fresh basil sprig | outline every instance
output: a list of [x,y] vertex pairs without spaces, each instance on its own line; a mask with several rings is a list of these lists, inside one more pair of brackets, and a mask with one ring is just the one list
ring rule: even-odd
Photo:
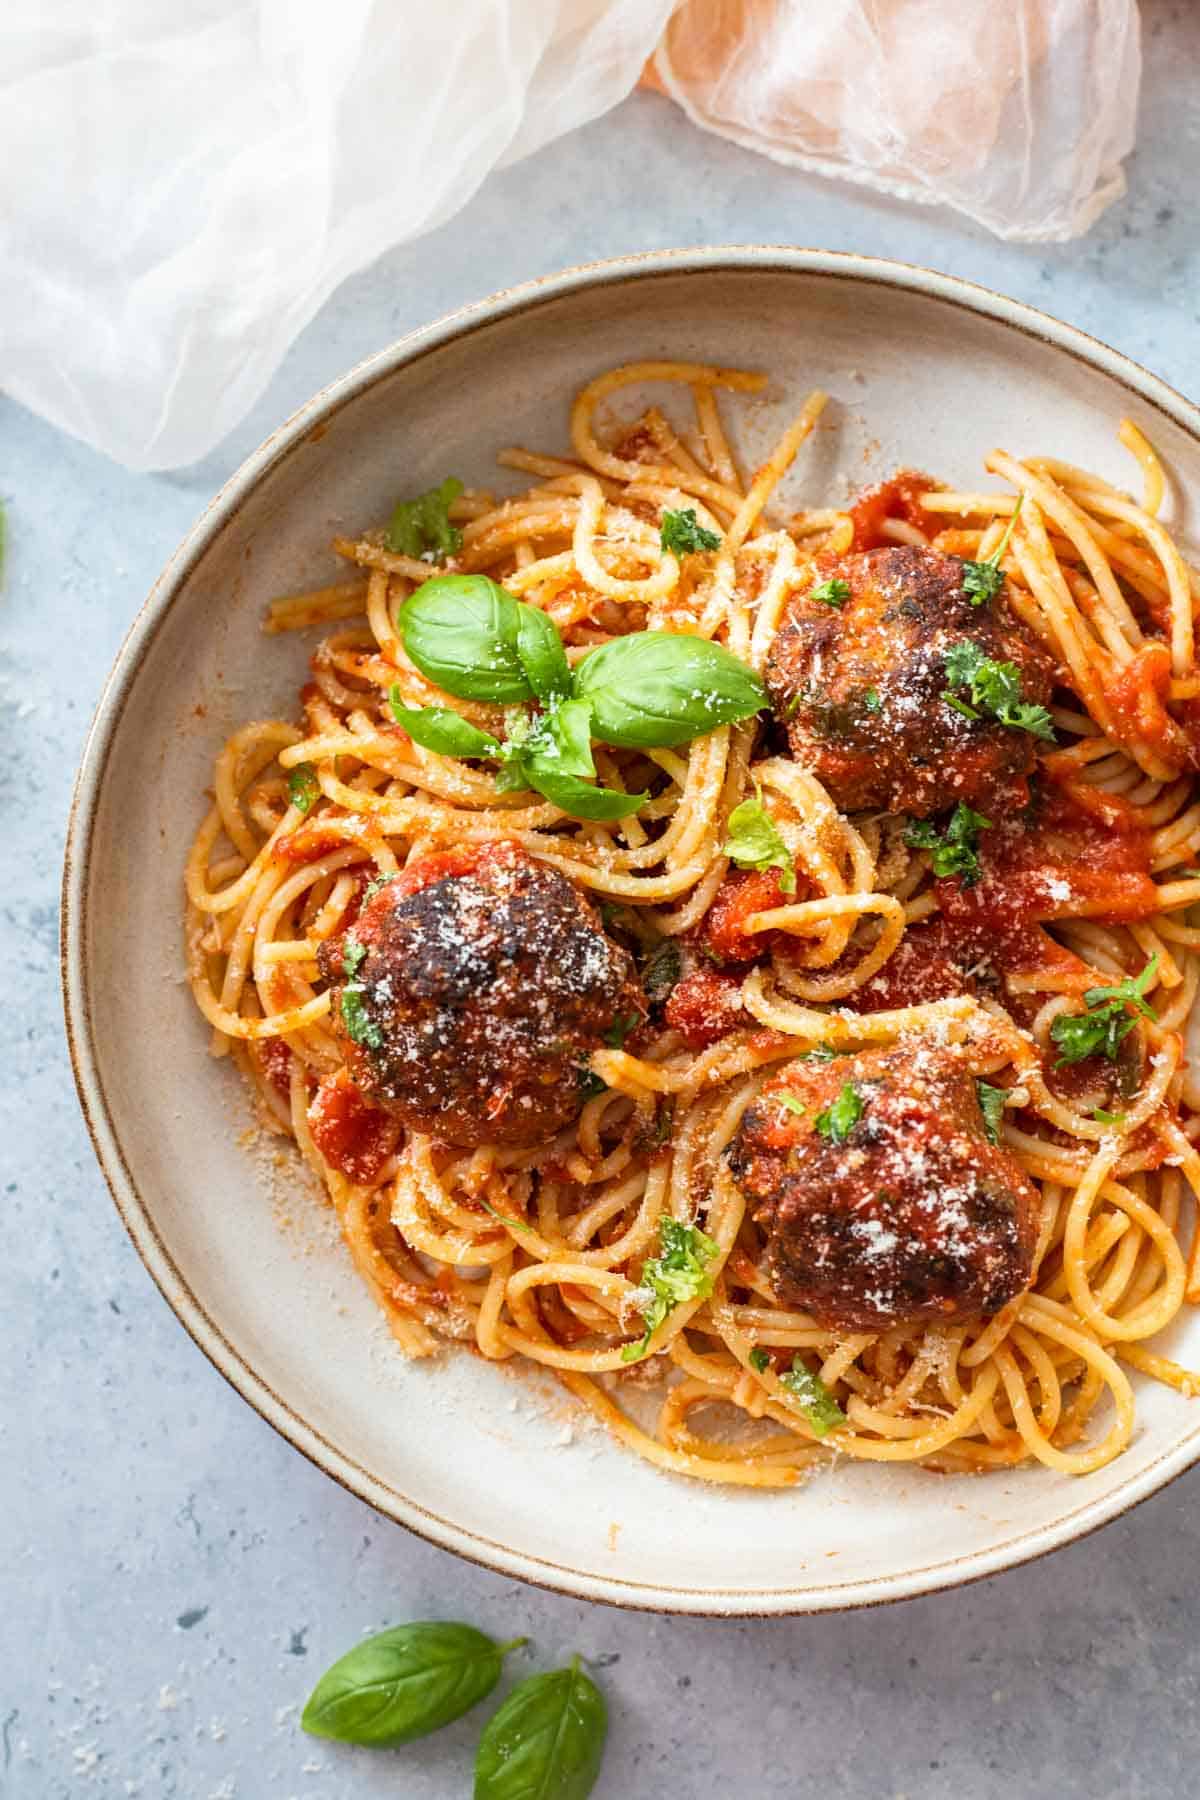
[[607,1730],[607,1709],[602,1694],[581,1668],[577,1656],[567,1668],[530,1677],[516,1688],[484,1728],[476,1758],[474,1800],[588,1800],[599,1774]]
[[572,695],[591,703],[593,738],[615,746],[633,748],[670,747],[751,715],[765,706],[766,694],[758,677],[727,650],[707,639],[648,630],[615,639],[586,655],[572,677],[554,623],[541,610],[518,601],[486,576],[439,576],[423,584],[402,606],[397,621],[407,654],[422,673],[447,692],[461,698],[506,705],[538,698],[544,703]]
[[364,1640],[336,1662],[321,1677],[304,1708],[300,1723],[309,1734],[373,1747],[400,1744],[435,1731],[461,1716],[493,1690],[500,1677],[504,1654],[528,1641],[521,1637],[501,1645],[471,1626],[450,1622],[418,1622],[392,1628]]
[[517,600],[487,576],[438,576],[417,589],[400,610],[398,625],[407,654],[422,673],[447,692],[461,698],[514,707],[536,699],[544,710],[534,718],[522,713],[510,719],[504,744],[446,708],[405,708],[396,686],[389,693],[393,714],[416,742],[445,755],[494,758],[501,766],[497,784],[501,792],[530,786],[571,816],[593,820],[615,820],[639,808],[649,796],[594,786],[591,740],[639,750],[674,745],[754,714],[766,703],[759,677],[722,647],[702,638],[646,631],[615,640],[588,654],[573,674],[556,627],[545,612]]

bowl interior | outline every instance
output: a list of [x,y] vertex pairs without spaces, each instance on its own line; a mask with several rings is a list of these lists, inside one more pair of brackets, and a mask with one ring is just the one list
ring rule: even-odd
[[[212,1059],[181,974],[180,874],[218,744],[244,720],[293,710],[309,645],[260,632],[268,599],[338,577],[328,539],[378,520],[396,498],[454,473],[475,484],[520,485],[491,462],[503,445],[565,450],[568,400],[582,381],[618,362],[671,356],[765,368],[772,378],[765,398],[724,408],[733,438],[751,465],[815,384],[834,398],[784,491],[818,503],[905,463],[975,486],[988,448],[1051,453],[1129,485],[1137,476],[1114,433],[1127,412],[1151,434],[1183,487],[1200,491],[1200,449],[1188,429],[1110,368],[957,299],[884,280],[878,268],[767,257],[749,266],[652,266],[531,292],[349,385],[282,442],[234,503],[218,502],[129,644],[100,716],[81,787],[68,952],[77,1053],[97,1139],[128,1222],[156,1277],[199,1341],[275,1425],[377,1505],[451,1548],[570,1591],[637,1604],[717,1611],[799,1611],[914,1593],[1017,1561],[1099,1523],[1200,1455],[1200,1419],[1180,1398],[1137,1376],[1139,1425],[1120,1462],[1079,1483],[1042,1471],[940,1480],[912,1469],[841,1464],[796,1491],[759,1496],[661,1476],[583,1423],[554,1383],[455,1353],[415,1367],[401,1360],[291,1151],[248,1133],[250,1113],[231,1065]],[[1200,1322],[1175,1329],[1170,1354],[1200,1359]]]

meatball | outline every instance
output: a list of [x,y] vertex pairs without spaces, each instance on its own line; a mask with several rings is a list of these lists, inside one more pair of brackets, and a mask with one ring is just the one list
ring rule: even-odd
[[850,589],[840,606],[812,598],[812,588],[796,593],[783,617],[764,672],[773,710],[786,729],[792,754],[818,776],[843,811],[877,808],[925,817],[963,801],[986,815],[1025,800],[1025,780],[1035,764],[1036,740],[1028,733],[985,718],[970,719],[946,702],[945,652],[954,643],[970,638],[988,658],[1018,666],[1026,700],[1045,705],[1053,687],[1053,664],[1012,613],[1002,593],[990,605],[973,606],[963,589],[962,560],[921,548],[898,546],[822,560],[812,587],[838,580]]
[[579,1065],[607,1039],[622,1038],[642,1021],[647,1009],[628,953],[607,937],[594,910],[570,881],[505,839],[423,858],[369,896],[350,932],[320,947],[320,972],[336,987],[333,1022],[354,1082],[372,1101],[407,1125],[464,1148],[487,1141],[532,1147],[574,1119],[583,1097]]
[[828,1327],[872,1331],[933,1320],[954,1321],[994,1312],[1029,1285],[1040,1211],[1039,1195],[1010,1154],[987,1139],[973,1078],[953,1051],[916,1040],[821,1062],[794,1060],[769,1082],[745,1114],[726,1156],[752,1217],[764,1235],[764,1270],[780,1304],[807,1310]]

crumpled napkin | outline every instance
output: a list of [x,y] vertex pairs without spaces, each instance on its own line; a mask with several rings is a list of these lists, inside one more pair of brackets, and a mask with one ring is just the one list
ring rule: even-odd
[[911,197],[951,203],[1007,237],[1063,237],[1079,232],[1121,188],[1120,159],[1131,145],[1139,68],[1135,0],[684,0],[338,0],[99,0],[9,0],[0,19],[0,165],[8,174],[0,225],[0,386],[61,427],[136,469],[182,466],[207,453],[253,405],[295,337],[339,283],[390,247],[442,223],[469,199],[492,168],[529,154],[617,103],[634,85],[657,44],[656,77],[697,123],[782,160]]

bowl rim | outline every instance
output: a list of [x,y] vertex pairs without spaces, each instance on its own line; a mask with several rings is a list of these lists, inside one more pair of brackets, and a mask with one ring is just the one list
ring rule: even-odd
[[1013,1533],[989,1547],[901,1573],[809,1587],[697,1589],[595,1575],[512,1548],[444,1517],[385,1483],[333,1443],[254,1369],[200,1302],[157,1229],[152,1206],[136,1187],[107,1097],[94,1037],[86,946],[89,877],[97,808],[111,749],[141,664],[192,570],[258,483],[303,439],[377,382],[454,340],[569,295],[681,274],[778,271],[900,290],[940,301],[1046,342],[1113,379],[1186,432],[1200,449],[1200,408],[1140,364],[1075,326],[986,287],[917,265],[847,252],[783,245],[734,245],[648,252],[591,262],[503,289],[407,334],[320,389],[246,458],[204,509],[158,577],[126,633],[100,694],[73,788],[62,867],[60,969],[67,1040],[78,1097],[97,1160],[129,1237],[168,1305],[213,1366],[282,1437],[347,1490],[423,1539],[489,1569],[565,1595],[636,1609],[724,1617],[789,1616],[854,1609],[952,1589],[1028,1562],[1086,1536],[1139,1504],[1200,1461],[1200,1424],[1103,1497],[1083,1501],[1048,1524]]

